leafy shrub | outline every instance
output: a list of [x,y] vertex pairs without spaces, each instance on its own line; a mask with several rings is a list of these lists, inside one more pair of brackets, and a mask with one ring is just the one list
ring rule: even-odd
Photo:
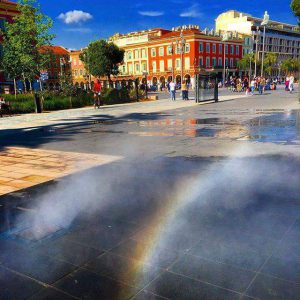
[[[60,91],[51,91],[45,90],[40,92],[40,96],[44,98],[43,105],[43,109],[46,111],[51,111],[67,109],[72,108],[78,108],[93,105],[93,93],[79,90],[73,96],[69,96],[65,95]],[[118,89],[104,87],[102,91],[102,99],[105,105],[110,105],[115,104],[126,103],[136,101],[136,89],[131,89],[129,90],[125,87]],[[14,95],[6,95],[0,95],[11,104],[11,112],[14,114],[31,113],[35,112],[35,102],[33,94],[18,94],[16,100]],[[139,99],[143,99],[145,93],[139,90]]]

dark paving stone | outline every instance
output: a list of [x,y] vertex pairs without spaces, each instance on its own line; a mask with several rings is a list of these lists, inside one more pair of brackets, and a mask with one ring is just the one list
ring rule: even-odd
[[34,295],[27,300],[71,300],[78,299],[70,295],[68,295],[60,291],[56,290],[52,288],[44,288],[42,291]]
[[16,250],[10,253],[12,254],[8,256],[2,264],[16,271],[26,275],[34,278],[38,280],[49,284],[53,283],[59,279],[73,271],[76,267],[76,266],[60,261],[50,258],[49,256],[43,255],[31,249],[32,250]]
[[171,299],[175,299],[182,300],[182,299],[191,300],[195,299],[196,300],[212,300],[210,299],[219,300],[232,300],[239,299],[240,295],[236,293],[223,289],[214,286],[209,284],[203,283],[199,281],[191,279],[175,274],[166,271],[158,278],[149,285],[146,289],[158,295]]
[[80,229],[69,234],[65,235],[65,238],[71,241],[73,241],[89,247],[101,250],[108,250],[118,245],[122,241],[126,239],[129,235],[121,232],[115,232],[113,233],[108,230],[101,228],[97,228],[89,227],[91,228]]
[[196,256],[209,259],[220,262],[229,264],[234,265],[240,268],[251,270],[255,271],[259,269],[269,256],[260,252],[254,251],[251,250],[251,247],[247,247],[247,243],[239,242],[237,238],[234,242],[230,238],[226,240],[216,240],[212,239],[206,240],[202,240],[188,252]]
[[[89,228],[92,226],[97,228],[101,228],[105,229],[111,233],[115,234],[116,233],[120,233],[124,234],[133,233],[138,230],[138,228],[136,224],[124,221],[124,218],[115,217],[112,213],[114,211],[110,211],[110,214],[101,212],[99,215],[94,215],[90,216],[88,215],[81,217],[81,220],[83,227]],[[106,216],[109,215],[109,217]]]
[[62,260],[70,263],[74,265],[79,266],[86,263],[91,260],[95,258],[104,252],[102,251],[81,245],[73,242],[62,237],[54,241],[48,242],[43,245],[36,248],[37,251],[42,254],[48,255],[56,259]]
[[177,262],[171,267],[171,271],[206,282],[225,288],[237,291],[238,292],[243,292],[248,286],[255,275],[255,273],[250,271],[242,270],[225,264],[217,263],[189,255],[186,255]]
[[274,249],[273,252],[273,256],[284,260],[289,257],[289,260],[300,261],[300,250],[299,252],[300,246],[300,234],[298,239],[297,235],[296,237],[292,232],[287,233],[284,238]]
[[0,266],[0,298],[4,300],[8,300],[12,299],[16,300],[19,299],[23,299],[29,297],[44,287],[35,281],[30,279],[16,274]]
[[157,247],[160,247],[177,251],[187,251],[196,244],[199,240],[198,236],[184,230],[180,231],[176,228],[172,228],[168,231],[163,231],[159,232],[159,233],[152,229],[148,229],[142,230],[136,234],[132,236],[132,240],[133,239],[139,242],[146,243],[153,243],[153,236],[157,237],[156,238],[156,243]]
[[133,298],[133,300],[158,300],[169,299],[167,298],[156,295],[153,294],[153,293],[146,291],[141,291],[140,293]]
[[96,273],[110,277],[118,281],[123,282],[127,284],[141,288],[143,287],[155,278],[161,271],[159,268],[148,265],[142,262],[112,254],[110,253],[106,253],[95,260],[89,263],[86,268]]
[[2,262],[4,261],[12,255],[12,253],[16,253],[17,256],[18,254],[19,253],[23,253],[21,252],[28,248],[24,244],[23,246],[19,243],[13,240],[2,238],[0,240],[0,262]]
[[295,283],[290,282],[278,279],[274,277],[268,276],[261,274],[259,274],[246,293],[247,295],[261,299],[266,300],[294,300],[299,299],[300,291],[300,285]]
[[102,299],[123,300],[128,299],[134,295],[136,291],[131,287],[124,284],[119,283],[113,280],[108,278],[91,272],[87,270],[80,270],[75,272],[71,275],[64,278],[55,284],[55,286],[71,295],[84,299],[96,299],[94,300]]
[[300,261],[296,261],[292,260],[288,257],[282,259],[274,257],[271,257],[261,271],[262,273],[274,276],[285,280],[292,281],[296,283],[300,283]]
[[268,238],[274,239],[281,240],[289,228],[293,223],[294,222],[294,218],[287,218],[286,216],[271,214],[263,214],[258,217],[254,216],[250,225],[248,228],[248,232],[257,234],[258,235]]
[[178,252],[168,249],[156,246],[151,244],[138,242],[132,239],[129,239],[115,248],[111,250],[111,252],[130,258],[136,259],[137,260],[141,260],[145,263],[162,268],[166,268],[169,266],[178,258],[179,254]]

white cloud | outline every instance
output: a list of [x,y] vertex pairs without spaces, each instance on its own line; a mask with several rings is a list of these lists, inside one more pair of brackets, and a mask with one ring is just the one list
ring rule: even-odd
[[75,10],[64,13],[61,13],[58,17],[58,19],[62,20],[64,23],[69,24],[80,23],[85,22],[93,18],[93,17],[90,13],[84,12],[80,10]]
[[139,14],[143,16],[154,17],[160,16],[164,15],[164,12],[162,11],[139,11]]
[[196,5],[193,5],[189,8],[181,13],[180,16],[181,17],[195,18],[199,18],[203,16],[203,14],[199,11],[198,6],[198,4],[194,4]]

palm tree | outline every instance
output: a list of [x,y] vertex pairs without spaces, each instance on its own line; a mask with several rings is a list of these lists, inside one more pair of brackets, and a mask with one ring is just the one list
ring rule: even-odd
[[287,59],[282,62],[282,66],[281,67],[282,69],[286,74],[290,72],[298,72],[300,67],[300,63],[299,60],[290,58],[291,59]]
[[250,66],[250,61],[251,63],[251,68],[253,71],[254,63],[254,54],[252,53],[248,53],[250,54],[246,54],[242,59],[238,61],[238,65],[237,65],[239,69],[244,71],[249,70]]
[[264,64],[264,68],[265,70],[268,75],[271,75],[272,71],[275,67],[278,59],[278,54],[276,53],[267,53],[265,57]]

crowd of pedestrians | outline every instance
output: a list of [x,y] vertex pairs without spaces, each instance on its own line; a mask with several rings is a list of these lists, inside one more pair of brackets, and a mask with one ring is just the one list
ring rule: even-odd
[[[260,76],[249,78],[248,76],[242,77],[237,77],[231,76],[225,83],[225,87],[226,87],[233,92],[244,92],[248,95],[254,95],[255,91],[258,91],[259,94],[263,94],[267,90],[276,90],[278,84],[282,84],[284,80],[280,78],[267,78]],[[294,83],[295,79],[293,74],[286,77],[285,82],[286,90],[292,93],[294,89]],[[218,86],[221,87],[222,83]]]

